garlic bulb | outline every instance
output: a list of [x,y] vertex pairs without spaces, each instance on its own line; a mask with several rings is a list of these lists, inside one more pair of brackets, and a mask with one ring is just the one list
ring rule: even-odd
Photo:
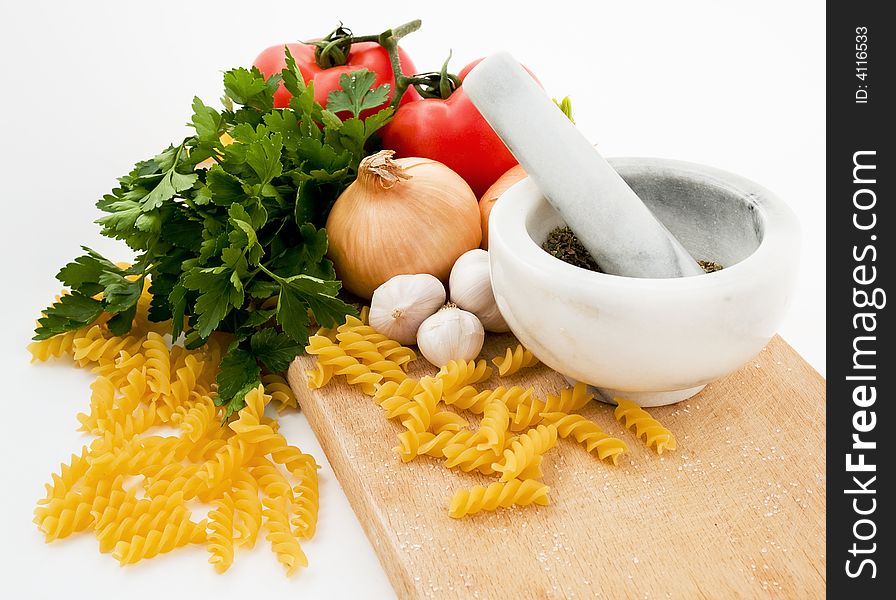
[[431,274],[395,275],[373,291],[369,314],[369,323],[378,332],[402,344],[406,345],[414,343],[421,323],[436,312],[446,301],[446,291],[440,280]]
[[424,321],[417,332],[417,344],[420,351],[429,362],[438,367],[444,367],[450,360],[467,361],[475,359],[482,349],[484,338],[484,329],[478,318],[473,314],[458,308],[453,304],[448,304]]
[[481,249],[473,249],[461,255],[455,263],[450,273],[449,286],[451,301],[461,308],[475,314],[479,319],[486,330],[494,332],[504,332],[509,331],[509,327],[498,309],[491,283],[488,252]]

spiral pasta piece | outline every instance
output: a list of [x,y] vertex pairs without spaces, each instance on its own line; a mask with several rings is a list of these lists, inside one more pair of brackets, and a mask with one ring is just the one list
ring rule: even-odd
[[233,496],[235,511],[235,529],[238,533],[237,543],[241,546],[254,547],[262,522],[263,507],[259,495],[259,486],[255,479],[246,472],[242,472],[234,478]]
[[52,358],[58,358],[65,354],[73,354],[75,341],[85,336],[89,329],[85,327],[80,329],[59,334],[46,339],[32,342],[26,347],[31,355],[32,362],[39,361],[46,361]]
[[92,371],[99,376],[107,377],[117,389],[124,391],[123,388],[127,386],[134,374],[141,373],[145,381],[146,371],[146,357],[140,352],[132,355],[125,350],[122,350],[114,362],[96,366]]
[[132,354],[140,350],[142,343],[142,339],[134,336],[114,337],[107,337],[101,325],[94,325],[83,335],[73,340],[73,359],[82,367],[91,363],[106,364],[113,363],[121,351],[126,351]]
[[646,411],[630,400],[618,397],[613,399],[618,403],[613,415],[617,420],[623,422],[626,429],[634,429],[636,437],[643,438],[647,446],[653,448],[658,454],[662,454],[664,450],[675,450],[677,445],[676,440],[672,432],[655,419]]
[[148,383],[149,388],[156,394],[160,396],[166,396],[170,394],[171,384],[171,368],[170,353],[167,345],[159,334],[149,333],[142,345],[146,360]]
[[262,376],[261,381],[265,392],[271,396],[273,401],[277,403],[277,409],[279,413],[288,408],[298,409],[298,401],[289,384],[283,376],[276,374],[266,374]]
[[627,445],[620,439],[609,435],[596,423],[580,415],[555,412],[555,413],[544,413],[544,421],[552,424],[556,427],[559,437],[564,438],[572,437],[590,453],[594,454],[601,460],[611,459],[614,465],[618,465],[619,456],[628,451]]
[[250,471],[252,475],[257,483],[257,487],[262,490],[265,495],[269,497],[282,497],[287,499],[290,504],[294,501],[294,494],[290,483],[277,466],[267,459],[260,457],[256,457],[252,462]]
[[[479,392],[475,387],[468,385],[445,395],[443,399],[446,404],[455,408],[462,410],[466,410],[475,414],[483,414],[487,405],[494,399],[503,399],[505,395],[512,391],[502,386],[492,390],[486,390]],[[522,388],[511,388],[518,389]]]
[[377,352],[387,360],[391,360],[403,368],[416,359],[416,353],[411,349],[403,346],[399,343],[379,333],[371,326],[354,317],[348,316],[345,323],[337,327],[337,332],[334,337],[351,343],[362,339],[373,344]]
[[113,551],[113,555],[122,565],[135,563],[192,543],[202,543],[206,541],[206,533],[207,519],[198,523],[191,521],[188,514],[178,521],[166,524],[163,529],[150,531],[146,536],[136,536],[129,541],[121,541],[117,543]]
[[559,396],[549,395],[545,402],[546,406],[543,412],[561,412],[572,413],[582,408],[593,399],[593,394],[590,393],[586,384],[579,382],[573,386],[561,390]]
[[271,544],[272,549],[276,555],[279,562],[286,568],[287,576],[292,576],[302,567],[307,567],[308,561],[298,541],[290,528],[288,513],[288,505],[285,498],[267,498],[263,499],[265,526],[268,531],[266,538]]
[[131,540],[138,535],[147,536],[151,531],[163,528],[166,522],[182,518],[188,515],[188,511],[183,504],[183,497],[179,494],[175,494],[169,497],[159,496],[150,499],[143,499],[137,500],[129,496],[130,502],[116,512],[113,519],[104,520],[96,525],[96,536],[100,545],[100,552],[104,553],[111,552],[118,542]]
[[316,335],[309,338],[309,343],[306,347],[307,353],[318,356],[318,364],[324,367],[331,367],[334,375],[344,375],[349,385],[357,385],[366,395],[373,395],[376,390],[376,385],[382,381],[382,375],[373,372],[357,359],[346,354],[345,350],[328,338]]
[[379,374],[382,378],[382,381],[391,381],[400,382],[410,378],[402,369],[398,363],[388,359],[382,359],[366,365],[371,372]]
[[419,381],[420,391],[413,396],[413,404],[404,415],[399,415],[401,422],[408,430],[421,433],[429,430],[432,418],[442,397],[443,383],[439,378],[425,377]]
[[198,474],[207,488],[212,489],[221,484],[250,459],[255,451],[254,445],[237,436],[230,439],[226,445],[215,454],[214,458],[210,459],[203,464]]
[[444,393],[449,394],[467,386],[471,386],[487,379],[491,376],[493,371],[487,364],[485,360],[473,361],[462,361],[452,360],[442,367],[437,375],[444,383]]
[[408,366],[417,359],[416,353],[412,349],[402,345],[396,341],[388,339],[377,343],[377,347],[385,359],[392,361],[399,365],[402,369],[407,370]]
[[185,405],[193,395],[206,396],[212,383],[206,380],[204,363],[191,353],[172,361],[174,365],[175,376],[170,382],[169,394],[171,399],[166,403],[174,409]]
[[338,333],[336,337],[340,348],[344,350],[346,354],[368,365],[385,359],[378,350],[375,343],[368,340],[363,336],[353,331]]
[[469,447],[469,441],[475,433],[467,428],[456,432],[447,431],[436,434],[430,434],[434,437],[425,440],[421,437],[419,446],[416,449],[417,455],[427,455],[439,458],[446,458],[445,451],[447,447],[452,446],[464,448]]
[[447,444],[442,451],[446,460],[445,465],[450,468],[458,468],[465,472],[475,471],[491,476],[495,471],[492,464],[500,458],[500,453],[492,448],[479,449],[475,443],[475,437],[471,437],[462,443]]
[[543,418],[543,413],[547,407],[545,402],[536,398],[532,398],[519,404],[511,415],[509,427],[510,431],[514,432],[523,431],[535,426],[542,422]]
[[500,377],[505,377],[513,375],[522,369],[536,365],[540,362],[529,350],[519,344],[513,349],[508,347],[504,355],[495,357],[492,360],[498,369]]
[[154,478],[145,488],[148,497],[169,497],[179,493],[186,501],[194,500],[205,488],[204,482],[196,476],[199,466],[190,466],[174,465],[177,474],[172,476],[168,474],[161,474]]
[[307,378],[307,384],[310,389],[320,389],[330,382],[335,374],[335,367],[332,365],[324,365],[317,362],[313,369],[309,369],[305,371]]
[[188,439],[195,443],[202,439],[210,429],[218,425],[218,420],[217,409],[211,397],[207,396],[201,396],[185,414],[180,424],[182,430]]
[[294,508],[295,516],[292,521],[297,536],[303,539],[309,539],[314,536],[318,519],[319,507],[319,492],[317,468],[316,464],[310,464],[294,473],[299,480],[299,484],[293,489],[295,496]]
[[105,494],[101,494],[97,491],[92,508],[92,514],[94,518],[94,526],[97,530],[101,530],[120,517],[122,519],[128,517],[133,511],[137,503],[136,490],[132,488],[125,491],[123,484],[125,477],[117,474],[114,478],[102,480],[111,483],[106,485]]
[[[478,414],[483,413],[487,405],[494,399],[500,399],[507,407],[509,411],[515,411],[520,404],[528,401],[534,396],[534,388],[524,389],[518,386],[507,388],[501,386],[493,390],[486,390],[469,399],[466,404],[470,407],[466,409]],[[462,408],[461,404],[457,404],[458,408]]]
[[490,450],[497,452],[504,448],[510,417],[507,406],[502,398],[495,398],[486,406],[479,429],[473,439],[477,449],[481,451]]
[[38,505],[48,504],[51,499],[63,499],[67,493],[71,491],[78,482],[84,475],[89,467],[88,446],[83,446],[80,455],[72,454],[69,463],[62,463],[60,466],[60,471],[58,475],[54,473],[51,476],[52,480],[52,484],[45,484],[46,496],[42,499],[38,501]]
[[372,399],[386,412],[386,418],[395,418],[406,413],[410,406],[414,401],[414,396],[422,390],[419,382],[412,379],[408,379],[399,383],[391,381],[386,382],[379,386]]
[[438,410],[431,416],[430,423],[430,429],[435,435],[446,431],[458,431],[468,427],[468,422],[461,415],[449,410]]
[[511,409],[513,413],[511,417],[510,430],[514,432],[526,430],[542,422],[544,413],[568,413],[580,409],[593,398],[585,385],[580,383],[573,387],[564,389],[557,395],[549,394],[545,401],[532,397],[528,397],[521,400],[515,399],[508,400],[509,405],[516,405]]
[[435,438],[435,434],[428,432],[419,433],[407,430],[398,434],[399,444],[392,449],[399,457],[405,463],[409,462],[421,454],[420,447],[425,444],[430,442]]
[[104,377],[98,377],[91,385],[90,414],[79,413],[76,417],[81,424],[79,430],[84,431],[93,432],[98,430],[98,421],[106,419],[108,415],[113,409],[115,405],[115,388],[110,380]]
[[38,506],[35,510],[35,520],[41,532],[45,534],[46,542],[67,537],[74,533],[86,530],[93,525],[92,505],[93,497],[89,490],[72,490],[61,498],[54,498],[42,506]]
[[121,396],[118,402],[120,409],[126,412],[135,410],[139,406],[147,401],[148,384],[145,369],[129,369],[123,379],[123,380],[116,382],[115,378],[109,378],[121,391]]
[[382,381],[383,376],[370,370],[370,368],[357,362],[339,367],[337,365],[336,374],[345,376],[348,384],[358,386],[365,395],[373,395],[376,389],[376,385]]
[[214,502],[214,510],[210,511],[208,515],[209,520],[208,525],[209,529],[207,547],[210,554],[209,563],[213,565],[216,572],[223,573],[232,565],[234,558],[234,515],[235,509],[233,500],[229,494],[225,493],[222,497]]
[[130,440],[157,425],[159,421],[155,405],[138,407],[134,412],[114,411],[113,415],[115,418],[103,423],[99,429],[90,432],[100,436],[91,443],[90,448],[93,454],[92,459],[95,461],[101,458],[104,453],[117,451],[125,446]]
[[493,511],[500,507],[507,508],[513,505],[523,506],[532,504],[545,505],[549,504],[549,487],[540,482],[532,479],[522,480],[516,479],[506,482],[494,482],[487,487],[475,486],[469,490],[465,489],[457,491],[450,501],[449,508],[449,517],[458,518],[483,511]]
[[261,455],[270,454],[275,463],[281,464],[291,472],[301,469],[310,464],[316,465],[313,457],[288,444],[283,436],[273,430],[271,426],[264,422],[263,416],[264,408],[271,401],[271,396],[266,395],[261,385],[247,393],[245,400],[246,406],[240,411],[238,419],[230,424],[230,429],[237,433],[237,438],[253,445]]
[[369,368],[372,372],[380,374],[383,380],[400,382],[407,379],[407,375],[402,368],[401,364],[384,355],[376,342],[381,342],[388,339],[380,334],[362,334],[359,327],[336,333],[337,344],[347,355],[357,360]]
[[555,426],[540,425],[536,428],[530,430],[516,439],[508,449],[504,450],[502,459],[492,465],[493,469],[501,474],[500,481],[504,482],[520,478],[541,478],[540,468],[541,458],[545,453],[556,445],[558,432]]

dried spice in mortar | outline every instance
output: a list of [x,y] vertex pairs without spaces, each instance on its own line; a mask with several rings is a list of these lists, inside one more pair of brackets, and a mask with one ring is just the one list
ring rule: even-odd
[[[576,236],[568,226],[557,227],[550,232],[542,247],[547,252],[556,258],[578,267],[597,272],[602,272],[598,264],[581,243]],[[712,261],[697,260],[700,266],[707,274],[723,269],[722,265]]]
[[578,267],[597,272],[601,271],[597,263],[568,226],[554,228],[549,234],[542,246],[543,249],[556,258]]

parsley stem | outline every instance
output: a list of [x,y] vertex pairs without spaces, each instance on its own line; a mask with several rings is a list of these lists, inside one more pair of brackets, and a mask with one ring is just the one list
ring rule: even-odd
[[275,281],[282,284],[283,279],[265,267],[263,264],[259,264],[258,269],[265,273],[269,276]]

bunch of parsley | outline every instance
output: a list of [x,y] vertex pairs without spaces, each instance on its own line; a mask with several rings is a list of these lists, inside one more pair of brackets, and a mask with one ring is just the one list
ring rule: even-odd
[[[371,136],[391,119],[392,109],[387,107],[362,120],[360,113],[385,104],[389,86],[373,87],[375,76],[363,69],[341,77],[341,90],[330,93],[326,110],[314,100],[312,83],[306,85],[288,49],[286,69],[266,79],[257,69],[237,68],[224,73],[224,109],[219,111],[194,98],[191,124],[196,133],[148,160],[139,162],[97,206],[106,214],[98,220],[104,235],[122,240],[137,253],[134,265],[123,269],[86,247],[85,254],[63,267],[56,277],[71,290],[45,311],[34,334],[38,340],[89,325],[106,312],[108,328],[117,336],[130,331],[145,278],[151,279],[151,321],[170,321],[175,340],[183,333],[186,347],[199,347],[217,330],[233,334],[233,341],[222,361],[218,382],[218,405],[226,405],[228,415],[242,407],[245,393],[259,383],[261,368],[282,372],[307,343],[312,320],[331,328],[356,311],[336,296],[341,286],[327,258],[326,216],[341,192],[353,181]],[[287,109],[274,109],[273,96],[281,82],[293,96]],[[210,157],[215,162],[209,169],[196,168]],[[234,141],[227,146],[221,140],[226,132]]]

